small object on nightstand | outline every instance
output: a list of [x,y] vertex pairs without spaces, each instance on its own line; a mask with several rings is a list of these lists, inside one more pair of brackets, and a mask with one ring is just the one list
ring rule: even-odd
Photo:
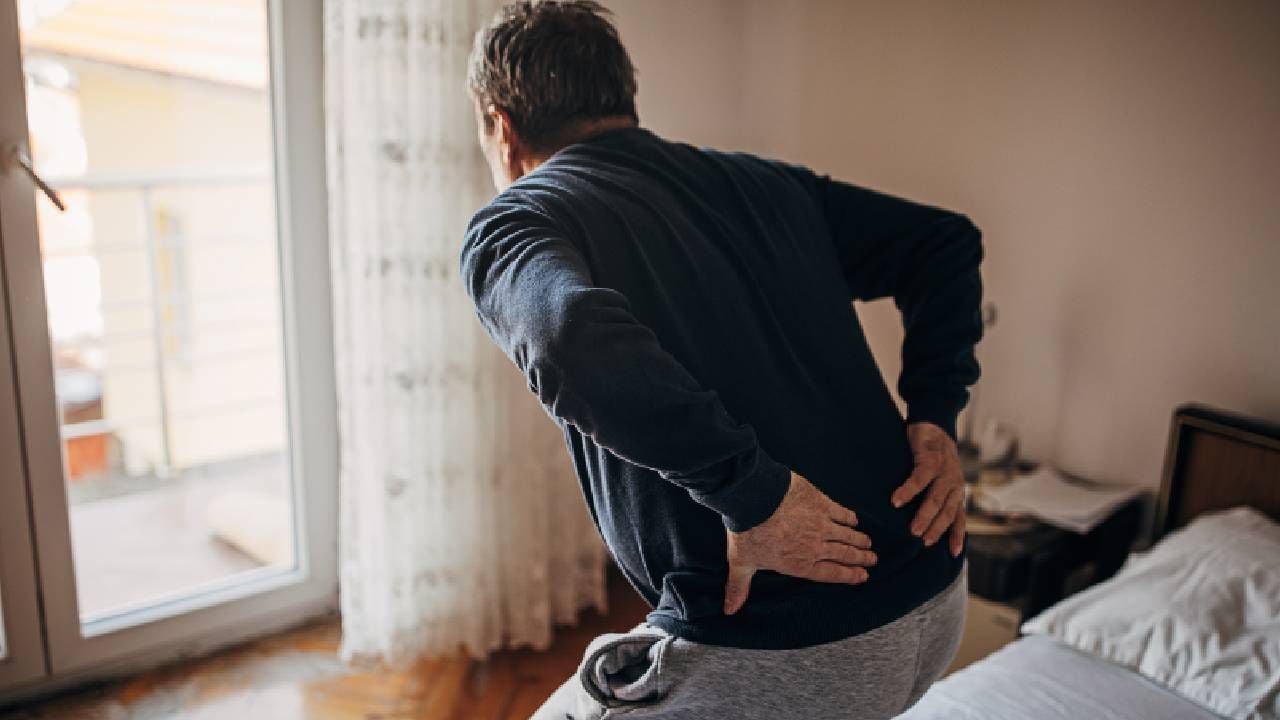
[[980,485],[996,478],[1006,477],[1017,464],[1018,444],[1017,434],[1013,426],[993,419],[988,421],[976,443],[969,439],[962,440],[958,447],[960,453],[961,467],[966,482]]
[[1013,464],[1017,458],[1019,445],[1016,430],[1012,425],[995,419],[990,419],[986,423],[979,439],[979,456],[983,467],[1007,467]]

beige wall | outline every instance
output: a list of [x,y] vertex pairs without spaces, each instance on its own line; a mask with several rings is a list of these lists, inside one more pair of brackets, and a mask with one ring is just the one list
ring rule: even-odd
[[[1001,319],[980,350],[985,376],[979,415],[1012,421],[1020,429],[1027,454],[1101,480],[1157,484],[1171,409],[1192,399],[1280,420],[1280,4],[1269,2],[884,3],[751,1],[699,3],[691,17],[683,2],[614,2],[641,74],[641,111],[647,124],[668,135],[785,157],[849,180],[966,212],[985,230],[988,255],[983,276]],[[886,372],[896,378],[900,330],[893,306],[879,303],[859,309]]]
[[639,85],[638,108],[643,124],[668,137],[699,145],[733,148],[743,144],[745,125],[741,118],[745,77],[742,72],[742,52],[748,15],[743,2],[735,0],[610,0],[605,4],[614,11],[619,31],[637,68]]

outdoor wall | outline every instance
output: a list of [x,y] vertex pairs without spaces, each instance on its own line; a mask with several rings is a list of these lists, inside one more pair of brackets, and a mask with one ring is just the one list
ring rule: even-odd
[[[143,190],[148,186],[157,251],[161,304],[171,462],[180,469],[279,450],[284,447],[284,393],[269,109],[264,89],[239,88],[98,63],[69,60],[87,153],[87,176],[120,180],[113,189],[88,192],[88,221],[83,229],[99,249],[104,310],[104,417],[114,423],[131,472],[142,472],[161,462],[160,397],[155,373],[149,274],[144,243],[147,230]],[[249,172],[260,176],[252,181],[221,182],[218,175]],[[147,127],[145,141],[139,140],[139,127]]]

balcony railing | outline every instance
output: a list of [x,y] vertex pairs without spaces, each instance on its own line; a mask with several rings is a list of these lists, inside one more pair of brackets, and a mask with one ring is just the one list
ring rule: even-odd
[[[64,441],[111,434],[128,425],[159,423],[162,455],[154,471],[158,477],[170,476],[174,463],[172,440],[172,412],[168,386],[168,364],[173,358],[167,348],[174,335],[192,328],[165,316],[166,311],[186,305],[261,303],[279,300],[279,287],[246,287],[201,294],[191,293],[182,288],[177,292],[163,292],[160,280],[160,251],[192,242],[158,237],[155,195],[158,191],[182,188],[204,188],[269,184],[273,175],[266,169],[256,169],[219,172],[106,174],[47,178],[50,184],[61,191],[106,191],[135,193],[143,216],[143,230],[138,241],[105,240],[78,247],[46,245],[44,254],[46,258],[77,256],[100,257],[114,253],[142,251],[147,267],[147,287],[144,295],[101,300],[100,312],[144,308],[150,310],[150,328],[138,330],[119,330],[57,343],[58,351],[81,351],[115,342],[150,340],[153,354],[149,363],[110,366],[109,373],[154,371],[158,406],[157,414],[110,419],[104,418],[65,422],[64,399],[59,397],[61,434]],[[180,360],[187,364],[219,364],[280,351],[279,341],[201,353],[184,353]],[[231,403],[213,404],[184,410],[181,417],[188,420],[230,413],[258,407],[281,406],[281,395],[269,395]],[[242,328],[242,323],[227,320],[199,324],[199,330]],[[219,247],[257,246],[261,241],[232,238],[218,242]],[[85,372],[78,368],[58,368],[58,373]]]

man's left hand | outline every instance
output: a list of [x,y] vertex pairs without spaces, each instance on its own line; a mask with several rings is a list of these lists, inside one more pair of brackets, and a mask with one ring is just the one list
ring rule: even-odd
[[956,444],[946,432],[932,423],[920,422],[907,427],[909,443],[913,450],[915,469],[906,482],[895,491],[891,498],[894,507],[902,507],[927,488],[928,492],[911,526],[912,534],[923,539],[926,546],[933,546],[950,528],[950,552],[957,557],[963,548],[965,531],[965,487]]

